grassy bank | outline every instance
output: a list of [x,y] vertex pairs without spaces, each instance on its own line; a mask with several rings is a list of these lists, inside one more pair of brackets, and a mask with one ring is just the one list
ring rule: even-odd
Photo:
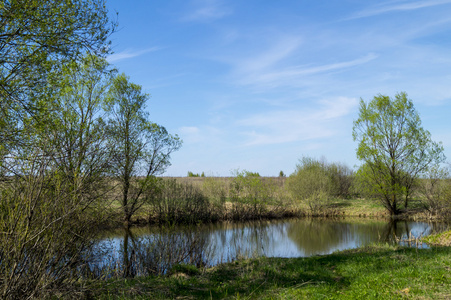
[[424,242],[435,245],[444,246],[451,246],[451,230],[449,231],[447,231],[439,233],[434,235],[430,235],[422,239]]
[[248,299],[414,299],[447,299],[451,297],[451,247],[437,247],[430,249],[418,249],[381,246],[373,246],[364,248],[335,253],[330,255],[305,258],[263,258],[248,260],[242,260],[217,266],[202,272],[190,267],[180,267],[177,272],[169,276],[161,276],[102,282],[92,282],[90,286],[91,296],[102,299]]
[[[132,224],[137,225],[158,224],[162,225],[212,223],[224,221],[242,221],[312,216],[313,217],[337,217],[390,218],[388,211],[379,201],[372,199],[366,199],[356,194],[351,194],[346,197],[341,197],[330,195],[327,201],[321,204],[320,209],[313,210],[310,202],[297,199],[292,195],[287,187],[287,177],[266,177],[238,176],[236,177],[168,177],[160,178],[158,182],[158,188],[152,190],[142,202],[142,206],[131,217]],[[401,208],[401,214],[396,218],[415,220],[445,220],[449,218],[448,214],[433,213],[428,207],[427,201],[419,196],[409,201],[408,209]],[[116,191],[115,199],[107,205],[111,214],[109,227],[121,227],[123,218],[120,191]]]

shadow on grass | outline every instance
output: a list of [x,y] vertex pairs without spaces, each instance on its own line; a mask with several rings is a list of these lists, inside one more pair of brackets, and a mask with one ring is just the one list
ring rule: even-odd
[[[395,249],[390,247],[366,247],[368,248],[350,250],[325,256],[318,256],[306,258],[261,258],[249,260],[243,260],[217,266],[206,271],[202,274],[191,277],[182,274],[178,274],[168,277],[154,277],[144,278],[126,286],[116,286],[115,291],[108,290],[108,294],[120,295],[122,291],[127,290],[122,298],[135,298],[172,299],[176,298],[191,299],[213,299],[242,297],[246,299],[275,298],[288,291],[289,295],[305,294],[310,295],[320,289],[325,293],[343,293],[358,294],[367,291],[355,282],[362,281],[375,281],[374,286],[367,288],[373,292],[384,289],[378,286],[383,286],[405,275],[400,275],[395,271],[412,268],[414,265],[427,271],[432,269],[436,273],[437,261],[446,260],[445,265],[451,263],[451,248],[443,247],[419,250],[410,248]],[[409,282],[413,280],[409,276],[419,276],[414,274],[401,279]],[[117,297],[102,297],[106,299],[117,299]],[[442,272],[449,272],[444,267]],[[438,278],[444,274],[437,273]]]
[[333,202],[329,205],[329,207],[334,208],[345,208],[353,206],[353,204],[351,200],[344,199],[340,199]]

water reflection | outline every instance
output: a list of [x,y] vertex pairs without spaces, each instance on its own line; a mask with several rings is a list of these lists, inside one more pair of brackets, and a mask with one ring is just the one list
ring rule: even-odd
[[292,223],[288,230],[288,237],[293,241],[297,248],[300,256],[309,256],[319,254],[327,254],[339,250],[355,248],[377,242],[383,242],[394,243],[398,241],[407,239],[411,235],[417,237],[428,235],[434,227],[433,224],[403,221],[368,221],[356,220],[352,222],[347,221],[327,220],[301,220]]
[[167,272],[174,264],[183,263],[198,265],[213,265],[242,257],[268,256],[287,257],[297,257],[327,254],[340,250],[355,248],[377,242],[386,242],[393,243],[411,236],[416,237],[425,236],[433,232],[439,232],[447,229],[446,224],[403,221],[366,220],[358,219],[352,220],[310,219],[296,219],[279,221],[262,221],[242,223],[228,223],[191,227],[178,227],[170,229],[154,228],[142,228],[109,233],[109,236],[98,241],[98,248],[103,249],[102,256],[94,267],[98,274],[104,276],[107,271],[115,276],[132,277],[136,275],[159,274]]
[[199,267],[207,264],[209,260],[212,247],[205,238],[208,236],[192,227],[186,227],[182,228],[150,228],[146,231],[122,229],[111,233],[109,237],[101,239],[97,244],[96,249],[100,254],[98,260],[91,265],[91,272],[94,277],[132,277],[139,275],[166,274],[175,264],[187,264],[194,265]]

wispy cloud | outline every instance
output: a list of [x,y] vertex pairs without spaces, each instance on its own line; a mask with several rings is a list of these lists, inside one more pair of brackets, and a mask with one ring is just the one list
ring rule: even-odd
[[248,57],[242,61],[239,62],[239,70],[242,72],[259,72],[273,66],[291,55],[301,44],[301,38],[296,36],[286,36],[278,39],[271,48],[264,52],[253,56],[254,57]]
[[439,5],[450,4],[451,0],[428,0],[426,1],[407,2],[401,3],[398,2],[394,3],[387,3],[365,10],[359,12],[353,16],[347,19],[355,19],[373,16],[392,12],[399,11],[407,11],[420,9]]
[[128,49],[120,52],[119,53],[115,53],[107,57],[108,62],[112,63],[120,61],[126,59],[137,57],[147,53],[157,51],[161,49],[160,47],[152,47],[147,49],[141,50],[132,50]]
[[184,142],[193,143],[200,142],[203,138],[201,132],[199,128],[194,126],[184,126],[180,128],[179,128],[178,132]]
[[210,21],[222,18],[232,13],[232,11],[229,7],[225,6],[222,0],[196,0],[194,3],[195,9],[189,13],[185,15],[182,19],[182,21]]
[[320,101],[318,106],[314,109],[302,109],[279,111],[272,111],[251,116],[237,122],[237,126],[252,128],[252,130],[243,133],[248,139],[246,146],[277,144],[306,140],[320,139],[332,136],[336,133],[337,126],[336,122],[351,112],[356,106],[358,102],[356,98],[339,97],[333,99]]
[[263,85],[271,87],[284,86],[289,85],[293,82],[299,82],[302,77],[309,76],[322,73],[333,72],[353,67],[367,63],[378,58],[378,55],[374,53],[370,53],[362,57],[352,60],[316,66],[297,66],[282,68],[269,68],[266,70],[253,71],[246,73],[241,70],[242,72],[239,82],[246,85]]

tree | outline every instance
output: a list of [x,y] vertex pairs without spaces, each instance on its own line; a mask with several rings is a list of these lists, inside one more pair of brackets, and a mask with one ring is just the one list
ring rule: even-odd
[[105,121],[106,113],[103,108],[105,106],[107,93],[114,71],[108,71],[109,65],[104,59],[89,55],[77,63],[70,63],[63,67],[63,71],[54,86],[60,85],[59,91],[54,97],[54,102],[56,106],[49,115],[45,122],[49,124],[53,123],[53,127],[46,130],[44,139],[48,139],[51,135],[51,140],[54,144],[54,150],[50,153],[52,157],[52,165],[72,183],[72,194],[78,197],[83,194],[82,198],[89,199],[91,203],[106,191],[100,187],[105,184],[105,176],[109,175],[112,150],[108,147]]
[[124,215],[124,225],[129,228],[132,215],[146,202],[143,192],[150,187],[154,181],[153,176],[162,174],[170,164],[170,154],[181,147],[181,140],[176,136],[170,135],[164,127],[149,121],[148,115],[145,111],[145,105],[149,96],[141,92],[141,86],[131,83],[125,75],[121,74],[114,79],[109,93],[108,110],[112,116],[109,122],[110,145],[115,149],[115,156],[112,163],[121,188],[121,204]]
[[51,294],[63,286],[69,287],[78,279],[72,270],[83,268],[88,257],[87,251],[95,232],[102,219],[96,204],[103,196],[105,177],[109,169],[110,151],[107,147],[105,132],[102,120],[102,107],[108,85],[108,77],[105,71],[107,64],[104,60],[95,57],[87,56],[80,64],[72,63],[62,66],[58,82],[52,82],[54,92],[48,95],[47,110],[35,114],[33,118],[24,118],[20,139],[27,139],[26,146],[19,144],[9,148],[9,152],[4,157],[1,167],[6,176],[0,187],[0,243],[3,247],[0,251],[0,279],[0,298],[21,298],[25,295],[30,298],[45,298],[46,293]]
[[50,1],[28,0],[8,0],[0,2],[0,99],[0,147],[8,143],[17,143],[22,141],[17,138],[23,124],[23,116],[32,116],[45,105],[45,100],[39,103],[40,95],[52,88],[48,83],[61,67],[71,61],[80,60],[87,52],[99,56],[104,56],[110,52],[108,39],[111,33],[115,30],[116,24],[110,22],[104,0],[56,0]]
[[[6,0],[0,2],[0,173],[3,177],[0,187],[0,297],[5,299],[26,298],[42,298],[66,289],[61,295],[68,294],[74,286],[75,276],[73,270],[81,268],[82,257],[87,258],[85,250],[89,243],[89,235],[93,234],[89,227],[95,226],[97,219],[86,221],[86,210],[88,203],[93,199],[86,189],[88,183],[92,186],[90,171],[94,171],[93,159],[99,158],[91,155],[97,141],[85,125],[96,123],[96,118],[77,120],[70,106],[63,113],[62,99],[64,93],[58,80],[69,64],[80,61],[88,53],[103,56],[110,52],[108,39],[116,24],[110,25],[104,0],[56,0],[50,1],[28,0]],[[71,133],[78,132],[90,139],[72,139],[83,142],[72,144],[69,148],[78,153],[70,161],[82,164],[80,168],[69,168],[80,171],[75,179],[62,164],[68,148],[58,148],[59,139],[70,126],[64,127],[63,114],[70,118],[70,124],[78,126]]]
[[382,95],[375,96],[368,104],[361,99],[358,119],[354,121],[353,132],[353,139],[359,143],[357,150],[357,157],[365,163],[365,168],[361,173],[372,188],[372,194],[377,194],[381,202],[391,215],[396,215],[400,213],[400,202],[404,199],[404,207],[407,208],[412,186],[420,174],[427,172],[429,167],[439,164],[445,160],[442,144],[432,141],[430,133],[422,128],[420,118],[414,107],[413,102],[407,98],[407,94],[403,92],[395,95],[395,99]]

